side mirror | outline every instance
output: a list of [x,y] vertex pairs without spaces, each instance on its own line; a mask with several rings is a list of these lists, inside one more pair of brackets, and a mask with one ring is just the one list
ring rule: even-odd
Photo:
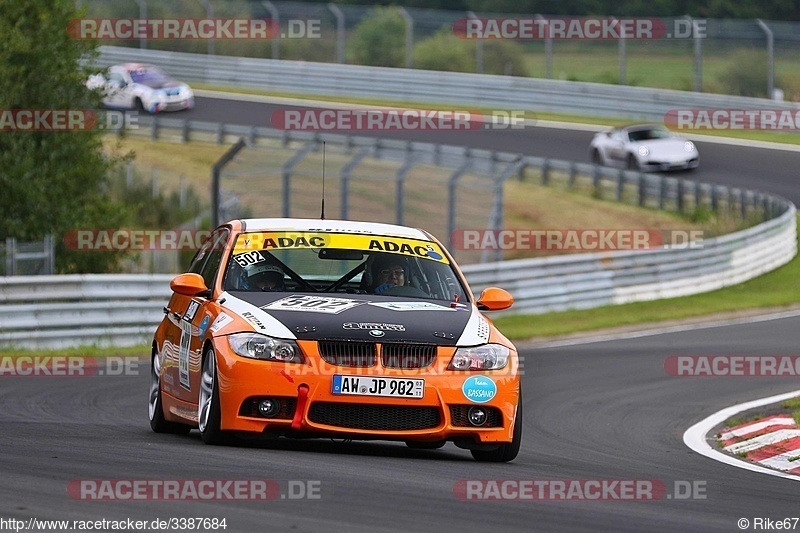
[[510,293],[503,289],[495,287],[490,287],[483,290],[476,303],[480,310],[496,311],[510,308],[513,304],[514,300]]
[[203,278],[199,274],[193,273],[186,273],[176,276],[170,283],[170,287],[173,292],[183,295],[192,297],[204,292],[208,292],[209,290],[205,283]]

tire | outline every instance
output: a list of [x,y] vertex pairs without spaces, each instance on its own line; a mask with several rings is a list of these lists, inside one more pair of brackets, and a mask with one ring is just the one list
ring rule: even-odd
[[144,107],[142,100],[138,97],[137,96],[134,100],[134,107],[136,111],[140,113],[144,113],[148,111]]
[[215,353],[212,347],[206,351],[203,363],[198,404],[198,426],[203,442],[214,445],[225,444],[228,440],[228,435],[220,429],[221,415]]
[[629,154],[627,161],[627,169],[636,171],[640,170],[639,162],[633,154]]
[[152,354],[149,402],[149,417],[151,429],[157,433],[187,434],[191,430],[191,426],[168,421],[164,418],[160,382],[160,361],[156,350],[154,349]]
[[603,158],[599,150],[597,149],[593,149],[591,153],[591,159],[593,164],[596,165],[601,166],[605,166],[605,163]]
[[520,388],[517,412],[516,412],[512,442],[502,444],[496,449],[488,451],[480,450],[471,450],[471,454],[476,461],[483,462],[510,462],[516,458],[520,449],[522,437],[523,411],[522,393]]

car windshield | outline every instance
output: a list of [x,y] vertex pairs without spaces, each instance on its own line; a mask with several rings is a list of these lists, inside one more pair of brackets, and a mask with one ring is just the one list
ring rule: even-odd
[[468,301],[467,294],[453,266],[438,244],[434,242],[407,238],[345,233],[309,232],[252,232],[238,235],[226,268],[224,288],[229,291],[308,292],[367,294],[464,302]]
[[136,69],[129,71],[133,82],[147,85],[156,84],[162,84],[167,81],[167,77],[160,69],[153,67],[143,68],[145,67]]
[[673,135],[667,130],[663,128],[655,128],[640,129],[629,131],[628,135],[631,142],[637,142],[658,139],[668,138]]

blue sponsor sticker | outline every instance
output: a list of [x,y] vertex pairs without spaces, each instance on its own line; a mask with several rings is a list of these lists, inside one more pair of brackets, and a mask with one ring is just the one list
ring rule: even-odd
[[462,391],[465,397],[470,401],[476,403],[484,403],[490,401],[497,394],[497,387],[493,380],[485,376],[472,376],[465,381],[462,387]]
[[210,316],[206,315],[199,326],[199,337],[203,337],[208,327],[210,320]]
[[427,253],[428,257],[429,257],[436,260],[441,260],[443,257],[438,252],[434,251],[432,247],[428,247],[428,251]]

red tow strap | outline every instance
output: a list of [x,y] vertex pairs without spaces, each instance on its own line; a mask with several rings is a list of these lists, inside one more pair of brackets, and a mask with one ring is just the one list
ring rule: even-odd
[[306,409],[306,405],[308,401],[308,395],[309,389],[308,385],[302,384],[298,388],[298,399],[291,427],[296,430],[301,429],[301,423],[303,415]]

